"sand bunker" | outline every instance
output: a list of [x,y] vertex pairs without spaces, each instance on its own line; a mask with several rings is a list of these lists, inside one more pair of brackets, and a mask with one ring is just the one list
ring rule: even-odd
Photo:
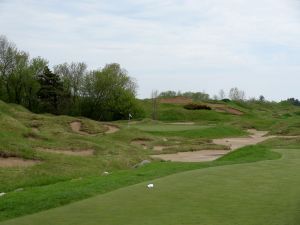
[[170,146],[154,146],[153,149],[155,151],[162,151]]
[[35,160],[26,160],[21,158],[13,157],[1,158],[0,156],[0,168],[17,167],[26,167],[35,165],[39,163],[41,161]]
[[173,154],[152,155],[153,158],[158,158],[160,159],[180,162],[199,162],[212,161],[217,159],[230,152],[242,147],[249,145],[254,145],[268,139],[276,137],[277,136],[265,136],[268,132],[264,131],[250,130],[247,131],[252,134],[248,137],[242,138],[234,138],[214,139],[213,142],[215,144],[228,146],[231,150],[205,150],[190,152],[180,152]]
[[70,124],[72,131],[83,135],[88,135],[90,134],[86,132],[81,130],[82,124],[80,121],[73,121],[75,122],[71,122]]
[[116,132],[120,130],[117,126],[113,125],[105,124],[106,125],[102,125],[107,129],[105,132],[107,134],[111,134]]
[[212,161],[220,157],[229,152],[229,150],[201,150],[203,151],[185,152],[179,152],[175,154],[170,154],[154,155],[151,157],[165,160],[167,160],[179,162],[199,162]]
[[173,123],[168,123],[166,124],[173,125],[193,125],[196,123],[194,122],[175,122]]
[[168,146],[156,145],[158,146],[154,146],[153,149],[155,151],[163,151],[164,149],[173,148],[177,148],[178,146],[179,145],[174,145]]
[[67,150],[57,149],[41,148],[37,148],[37,150],[50,153],[59,154],[69,155],[76,156],[92,156],[94,154],[94,150],[92,149],[87,149],[81,150],[83,149],[77,150]]
[[231,150],[235,150],[242,147],[249,145],[254,145],[256,144],[264,141],[271,138],[273,138],[276,136],[264,136],[269,132],[263,131],[259,131],[252,129],[247,131],[252,134],[248,137],[240,138],[230,138],[218,139],[214,139],[213,142],[214,144],[223,145],[230,147]]

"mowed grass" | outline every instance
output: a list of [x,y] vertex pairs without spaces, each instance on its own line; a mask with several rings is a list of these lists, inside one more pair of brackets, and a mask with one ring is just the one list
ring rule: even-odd
[[196,138],[207,138],[212,139],[216,138],[233,137],[242,136],[247,135],[247,132],[239,128],[233,126],[225,125],[220,124],[220,125],[213,126],[199,127],[194,129],[178,130],[166,130],[162,129],[158,131],[146,131],[149,133],[153,135],[160,136],[175,137]]
[[150,124],[152,123],[148,123],[144,124],[138,124],[130,125],[130,126],[138,129],[143,131],[156,132],[160,131],[163,132],[170,132],[192,130],[199,130],[208,128],[212,126],[213,125],[195,125],[191,124],[186,125],[182,124],[176,124],[160,123],[156,123]]
[[[300,181],[299,177],[300,167],[300,150],[290,149],[288,150],[275,150],[282,155],[281,159],[250,163],[220,166],[180,173],[127,187],[65,206],[1,223],[3,225],[37,225],[41,224],[48,225],[77,225],[82,224],[89,225],[100,224],[111,225],[128,224],[133,225],[137,224],[154,225],[180,225],[184,224],[213,225],[298,225],[300,220],[299,209]],[[154,189],[146,189],[147,183],[154,183]]]
[[271,160],[280,158],[280,154],[269,150],[267,147],[257,146],[248,146],[224,156],[216,161],[203,163],[191,163],[159,162],[159,161],[148,164],[140,168],[122,171],[116,171],[107,176],[86,177],[57,183],[48,185],[26,188],[22,191],[13,191],[1,198],[0,205],[0,221],[20,216],[37,212],[48,209],[53,208],[96,195],[106,193],[117,189],[149,180],[185,171],[232,164],[243,163],[266,160]]

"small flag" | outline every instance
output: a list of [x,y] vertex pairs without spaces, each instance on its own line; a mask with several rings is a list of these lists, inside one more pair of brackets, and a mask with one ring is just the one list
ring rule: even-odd
[[132,118],[132,116],[129,112],[129,118]]

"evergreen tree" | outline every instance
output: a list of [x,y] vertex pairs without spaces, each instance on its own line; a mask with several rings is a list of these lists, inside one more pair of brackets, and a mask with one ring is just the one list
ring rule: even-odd
[[39,109],[43,112],[47,112],[55,114],[59,114],[59,104],[62,99],[63,95],[63,84],[60,78],[57,74],[52,73],[52,71],[46,66],[42,74],[38,75],[38,81],[40,85],[40,89],[37,94],[39,100],[41,104],[41,109]]

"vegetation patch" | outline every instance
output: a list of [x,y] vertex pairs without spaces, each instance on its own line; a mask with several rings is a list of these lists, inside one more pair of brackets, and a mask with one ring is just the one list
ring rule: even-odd
[[5,158],[14,157],[18,157],[18,154],[14,152],[2,151],[4,150],[0,151],[0,158]]
[[247,146],[240,149],[236,151],[233,151],[229,153],[218,159],[218,161],[233,161],[241,163],[248,162],[253,162],[257,161],[262,158],[269,160],[273,160],[281,158],[281,154],[277,152],[271,151],[270,151],[268,147],[265,147],[261,145],[258,145],[254,146]]
[[146,149],[150,146],[148,146],[149,142],[153,141],[153,139],[147,138],[134,138],[131,142],[131,144],[138,145],[142,146],[145,150]]
[[189,103],[191,104],[184,105],[184,108],[188,110],[211,110],[211,107],[210,107],[206,105],[193,103]]
[[38,134],[37,130],[33,130],[31,131],[24,134],[23,133],[23,137],[28,139],[31,140],[35,141],[36,140],[46,140],[46,138],[41,136],[41,135]]

